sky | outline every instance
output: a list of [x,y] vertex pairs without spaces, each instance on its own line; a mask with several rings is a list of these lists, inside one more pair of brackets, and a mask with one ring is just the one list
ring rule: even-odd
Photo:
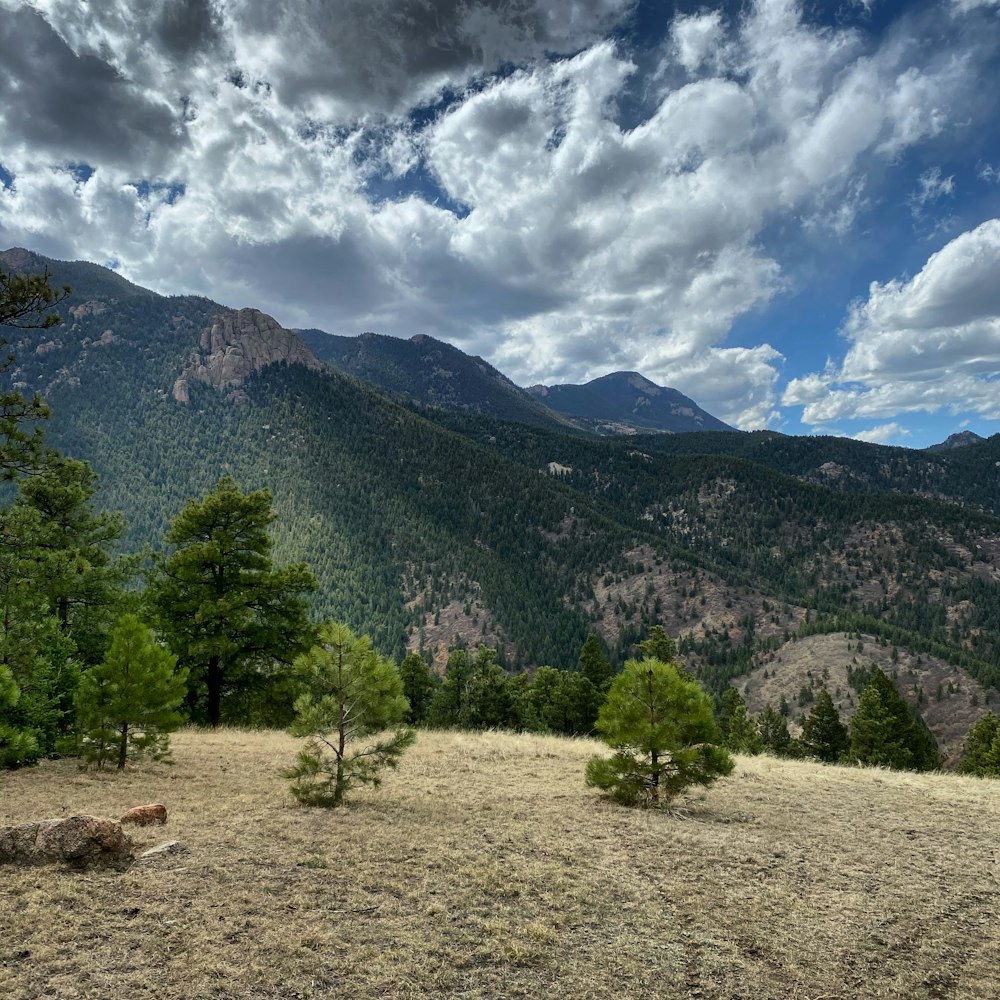
[[438,337],[489,361],[521,385],[582,382],[614,370],[634,370],[681,391],[732,425],[923,447],[960,430],[1000,433],[1000,0],[663,2],[654,0],[14,0],[0,0],[0,248],[23,246],[54,258],[94,260],[159,293],[199,293],[231,306],[256,306],[289,327]]

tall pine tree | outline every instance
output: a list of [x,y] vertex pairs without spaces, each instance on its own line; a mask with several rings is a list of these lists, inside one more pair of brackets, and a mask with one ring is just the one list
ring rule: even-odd
[[836,763],[848,749],[849,741],[848,731],[842,722],[838,711],[826,687],[820,688],[809,714],[804,723],[801,738],[802,748],[806,754],[826,763]]
[[938,766],[939,756],[933,736],[911,710],[892,682],[882,670],[876,669],[861,695],[858,710],[852,721],[849,751],[849,758],[863,765],[877,765],[902,770],[931,770]]
[[244,495],[230,476],[222,478],[214,491],[200,500],[192,500],[174,520],[165,540],[174,550],[160,560],[148,594],[160,628],[182,665],[190,670],[192,710],[212,726],[220,724],[226,692],[247,687],[260,678],[260,669],[276,662],[288,664],[309,645],[312,635],[305,596],[316,588],[315,578],[303,563],[275,569],[271,560],[271,541],[267,528],[275,518],[270,492],[263,490]]

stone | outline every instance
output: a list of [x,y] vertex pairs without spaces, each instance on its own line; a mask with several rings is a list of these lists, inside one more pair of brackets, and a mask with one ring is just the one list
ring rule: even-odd
[[167,821],[167,811],[164,805],[156,803],[131,808],[121,817],[119,822],[123,825],[131,823],[140,826],[145,826],[153,824],[165,825]]
[[182,854],[187,852],[187,848],[181,841],[171,840],[160,844],[143,852],[137,857],[136,861],[154,860],[158,858]]
[[95,867],[123,867],[132,862],[133,842],[123,831],[120,822],[91,816],[81,815],[67,818],[45,820],[6,828],[0,831],[0,864],[34,865],[65,864],[76,869]]
[[201,333],[199,348],[173,386],[172,394],[175,400],[184,403],[189,401],[189,383],[193,380],[203,382],[222,392],[241,386],[250,375],[274,364],[298,364],[317,371],[323,367],[294,332],[284,329],[271,317],[255,309],[244,308],[237,311],[231,310],[217,316],[212,325]]

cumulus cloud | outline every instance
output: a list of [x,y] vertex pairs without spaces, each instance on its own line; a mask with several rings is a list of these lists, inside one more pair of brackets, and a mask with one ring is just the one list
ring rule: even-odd
[[[344,0],[275,4],[261,0],[115,0],[91,5],[55,0],[16,5],[0,0],[0,179],[0,237],[58,255],[118,261],[129,278],[165,291],[190,291],[267,309],[288,325],[319,326],[339,332],[433,333],[485,356],[522,382],[577,381],[618,368],[638,369],[687,393],[724,419],[749,427],[774,424],[781,355],[771,344],[731,347],[726,341],[739,319],[764,308],[789,288],[783,257],[799,231],[848,234],[871,203],[873,166],[889,171],[905,151],[941,132],[977,82],[977,59],[940,47],[932,52],[891,31],[878,45],[855,30],[810,24],[792,0],[758,0],[737,18],[713,10],[674,19],[647,65],[620,39],[636,0]],[[784,397],[829,399],[803,378]],[[941,173],[928,177],[927,201],[946,193]],[[870,325],[893,283],[872,292]]]
[[884,417],[906,412],[969,411],[991,419],[1000,419],[1000,219],[992,219],[957,237],[929,258],[922,270],[912,279],[872,283],[867,300],[852,305],[843,332],[850,345],[842,363],[789,382],[782,403],[803,406],[805,422],[821,424],[850,417]]
[[875,426],[852,435],[853,439],[863,442],[885,444],[895,439],[909,436],[910,431],[897,422],[893,421],[885,424]]

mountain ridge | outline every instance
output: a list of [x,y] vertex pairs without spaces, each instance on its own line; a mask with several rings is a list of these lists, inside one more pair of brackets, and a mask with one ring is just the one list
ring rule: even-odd
[[[336,369],[278,362],[248,371],[236,395],[194,378],[185,405],[170,390],[218,316],[234,313],[209,300],[128,289],[96,270],[49,260],[54,282],[76,283],[61,327],[9,334],[17,361],[9,374],[24,386],[42,389],[53,411],[47,433],[54,447],[91,462],[102,478],[100,502],[129,520],[129,548],[160,544],[167,524],[189,497],[206,493],[225,472],[246,489],[269,488],[275,497],[275,556],[312,565],[321,585],[314,612],[346,621],[394,656],[412,648],[440,661],[453,641],[494,644],[511,670],[548,664],[572,668],[586,632],[599,631],[619,664],[655,622],[677,638],[681,655],[716,695],[736,678],[755,689],[778,658],[806,634],[864,633],[866,643],[892,644],[937,663],[931,676],[959,678],[962,691],[981,684],[978,706],[984,710],[1000,680],[1000,500],[990,484],[1000,437],[941,456],[850,441],[728,431],[606,438],[505,421],[468,410],[401,405],[385,393]],[[905,693],[916,705],[924,675],[918,671]],[[836,659],[843,646],[824,640]]]
[[673,388],[658,385],[636,371],[611,372],[584,384],[536,385],[526,390],[553,409],[568,416],[589,429],[601,434],[622,433],[631,434],[655,431],[670,433],[701,431],[730,431],[735,430],[703,409],[691,399]]

